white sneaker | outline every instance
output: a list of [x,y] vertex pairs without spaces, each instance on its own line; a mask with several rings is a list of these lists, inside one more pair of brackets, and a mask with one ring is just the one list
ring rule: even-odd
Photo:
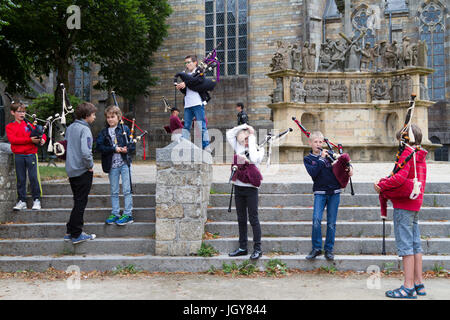
[[39,199],[36,199],[33,203],[32,210],[40,210],[41,208],[41,204]]
[[27,209],[27,205],[26,202],[24,202],[20,200],[18,202],[13,208],[14,211],[19,211],[25,209]]

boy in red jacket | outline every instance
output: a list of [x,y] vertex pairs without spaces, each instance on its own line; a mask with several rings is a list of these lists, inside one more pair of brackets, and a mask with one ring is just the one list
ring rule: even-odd
[[[422,137],[422,133],[419,127],[412,123],[411,127],[415,142],[406,147],[401,156],[398,163],[402,164],[405,159],[417,148],[415,153],[409,161],[395,174],[387,178],[383,178],[374,184],[375,190],[383,196],[391,200],[393,204],[394,210],[393,217],[395,238],[398,255],[402,257],[405,278],[404,285],[397,289],[387,291],[386,296],[393,298],[417,298],[416,294],[419,295],[426,295],[425,290],[422,280],[422,252],[418,216],[423,201],[426,179],[426,160],[427,151],[420,148]],[[421,184],[418,195],[413,196],[414,178]]]
[[37,145],[43,145],[47,139],[44,133],[41,138],[34,136],[30,138],[31,132],[35,128],[32,124],[25,121],[25,116],[26,108],[24,104],[19,102],[11,103],[10,109],[15,121],[10,123],[6,126],[6,131],[7,137],[11,145],[11,149],[14,154],[16,176],[17,182],[18,201],[13,210],[18,211],[27,209],[26,198],[26,180],[28,171],[29,178],[32,191],[33,203],[32,210],[41,210],[40,200],[42,193],[39,176],[37,152],[38,150]]

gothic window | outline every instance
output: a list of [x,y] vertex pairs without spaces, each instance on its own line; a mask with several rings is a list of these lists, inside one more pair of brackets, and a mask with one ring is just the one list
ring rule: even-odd
[[373,8],[367,6],[367,5],[363,5],[353,13],[351,21],[352,23],[354,34],[358,38],[361,34],[361,33],[365,31],[365,35],[362,40],[362,45],[368,42],[371,43],[372,47],[375,45],[375,31],[374,18],[377,18],[377,14],[379,14],[379,12],[373,10]]
[[90,75],[89,62],[83,63],[83,69],[77,60],[75,63],[74,74],[75,85],[74,92],[77,97],[83,100],[87,101],[91,101],[91,79]]
[[220,66],[220,75],[227,75],[231,76],[247,74],[247,0],[217,0],[215,1],[205,0],[205,48],[206,54],[215,48],[219,43],[223,43],[217,49],[217,57],[221,63]]
[[447,12],[447,9],[437,2],[431,1],[423,3],[421,8],[418,12],[418,16],[420,23],[419,29],[420,35],[420,39],[426,41],[428,49],[428,67],[435,69],[435,71],[428,79],[428,85],[429,95],[431,99],[436,101],[445,99],[445,57],[444,48],[445,16]]
[[0,139],[4,137],[5,135],[5,121],[6,121],[5,117],[5,113],[3,101],[1,94],[0,96]]

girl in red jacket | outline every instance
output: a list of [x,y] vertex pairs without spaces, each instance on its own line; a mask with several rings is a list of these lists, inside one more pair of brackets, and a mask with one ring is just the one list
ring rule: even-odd
[[37,152],[38,150],[37,145],[43,145],[46,140],[46,136],[42,134],[42,137],[31,136],[31,131],[35,129],[33,125],[25,121],[25,116],[26,108],[23,103],[17,102],[11,104],[10,109],[15,121],[6,125],[6,131],[7,137],[11,145],[11,149],[14,154],[16,176],[17,182],[18,201],[12,210],[19,211],[27,208],[26,199],[26,183],[27,171],[29,177],[33,200],[32,210],[41,210],[41,205],[40,200],[42,193],[39,175]]
[[[418,216],[423,201],[426,179],[426,160],[427,151],[420,148],[422,137],[422,133],[419,127],[412,123],[411,127],[415,140],[410,146],[406,146],[399,160],[400,165],[417,147],[417,150],[410,160],[395,174],[387,178],[383,178],[374,184],[375,190],[382,196],[388,199],[393,203],[394,211],[393,215],[395,239],[398,255],[402,257],[405,278],[404,285],[397,289],[387,291],[386,296],[393,298],[410,298],[414,299],[419,295],[426,295],[425,290],[422,280],[422,252]],[[415,178],[420,185],[419,193],[414,194],[414,182]]]

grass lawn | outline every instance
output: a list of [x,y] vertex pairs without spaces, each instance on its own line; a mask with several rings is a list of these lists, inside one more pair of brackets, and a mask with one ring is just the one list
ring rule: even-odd
[[39,166],[39,170],[41,181],[46,181],[50,180],[63,179],[67,178],[65,167],[60,167],[48,166],[48,168],[45,164],[45,166]]

